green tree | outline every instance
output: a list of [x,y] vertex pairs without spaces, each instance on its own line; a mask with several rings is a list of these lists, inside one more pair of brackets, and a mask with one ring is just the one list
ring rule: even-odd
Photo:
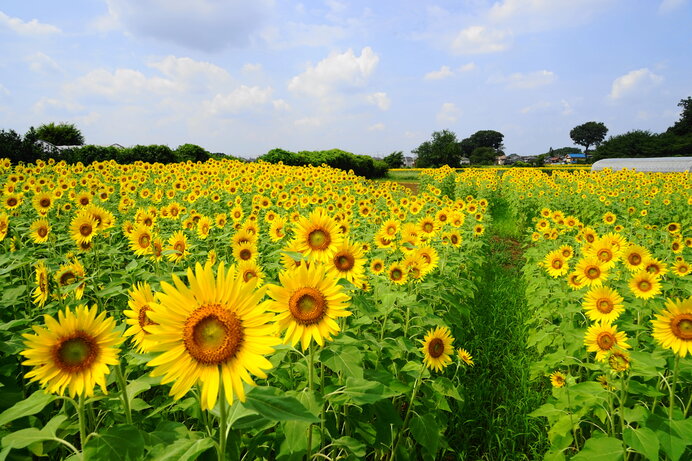
[[681,99],[677,106],[682,107],[682,112],[678,121],[665,132],[667,133],[682,136],[687,135],[692,133],[692,97],[688,97],[685,99]]
[[431,139],[422,143],[420,146],[412,151],[417,156],[416,167],[426,168],[430,167],[433,168],[448,165],[451,167],[458,167],[462,155],[460,146],[455,133],[447,130],[433,132]]
[[503,141],[504,135],[498,131],[492,130],[480,130],[460,142],[460,147],[463,156],[468,157],[472,164],[492,164],[496,156],[502,155],[504,150]]
[[383,161],[387,164],[389,169],[396,168],[401,168],[404,164],[404,156],[402,151],[396,151],[383,158]]
[[574,143],[578,145],[584,146],[584,153],[588,155],[588,148],[593,145],[597,146],[604,140],[608,130],[606,126],[601,122],[590,121],[575,127],[570,131],[570,136]]
[[594,153],[593,158],[594,161],[605,158],[650,157],[658,157],[667,155],[662,150],[657,134],[642,130],[635,130],[623,134],[611,137],[600,145]]
[[494,164],[495,159],[498,154],[496,150],[491,147],[478,147],[474,149],[469,158],[471,164],[484,165],[490,165]]
[[174,153],[177,162],[183,162],[187,161],[198,162],[196,161],[204,162],[210,158],[210,153],[206,150],[198,145],[188,143],[178,146]]
[[49,142],[57,146],[74,145],[84,145],[84,138],[81,132],[74,124],[62,123],[56,124],[52,122],[51,123],[40,125],[36,132],[38,139]]

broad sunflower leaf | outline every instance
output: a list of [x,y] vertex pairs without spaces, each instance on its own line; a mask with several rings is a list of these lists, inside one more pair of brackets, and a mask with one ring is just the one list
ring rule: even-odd
[[54,440],[56,437],[55,433],[58,427],[68,418],[63,414],[54,416],[42,429],[30,428],[20,430],[3,437],[2,442],[3,447],[7,447],[19,449],[24,448],[34,443],[49,440]]
[[152,461],[166,461],[170,460],[183,461],[190,461],[198,459],[200,454],[214,446],[214,441],[209,438],[195,440],[187,439],[177,440],[171,444],[166,446],[164,450],[153,453]]
[[361,365],[363,358],[362,353],[354,346],[347,346],[339,347],[335,344],[333,348],[323,349],[320,354],[320,360],[330,369],[335,372],[343,372],[345,377],[363,378],[363,369]]
[[121,461],[138,460],[142,459],[144,451],[144,438],[142,432],[134,426],[130,425],[119,425],[110,428],[101,433],[97,433],[88,440],[83,450],[85,459],[106,459],[116,461]]
[[429,412],[425,414],[411,419],[410,424],[411,432],[415,440],[429,452],[434,457],[439,446],[440,438],[440,429],[438,426],[435,416]]
[[659,440],[655,432],[649,428],[643,427],[634,429],[627,427],[623,433],[623,439],[631,448],[644,455],[650,460],[657,460],[659,451]]
[[602,438],[592,438],[587,440],[582,450],[572,458],[572,461],[620,461],[623,457],[623,450],[622,441],[612,437],[604,437]]
[[255,387],[247,394],[247,398],[244,406],[255,411],[268,419],[275,421],[285,421],[294,420],[315,423],[320,421],[316,416],[309,412],[307,408],[294,397],[284,395],[284,393],[278,389],[271,387]]
[[43,410],[49,403],[53,402],[56,398],[54,395],[45,393],[43,390],[38,390],[25,399],[17,403],[0,414],[0,426],[5,425],[12,421],[22,417],[36,414]]

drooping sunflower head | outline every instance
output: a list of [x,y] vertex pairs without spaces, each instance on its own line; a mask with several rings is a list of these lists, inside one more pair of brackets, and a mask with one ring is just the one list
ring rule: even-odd
[[40,260],[35,266],[35,282],[36,286],[32,292],[33,302],[41,307],[43,307],[48,298],[49,292],[49,277],[47,268],[44,260]]
[[439,327],[429,330],[423,340],[419,341],[422,343],[422,351],[424,356],[423,363],[427,368],[432,370],[441,371],[452,362],[451,356],[454,352],[452,344],[454,340],[448,327]]
[[653,326],[653,337],[661,347],[672,350],[677,355],[683,358],[689,353],[692,354],[692,296],[685,299],[667,299],[664,310],[660,312],[652,322]]
[[20,354],[27,358],[22,364],[35,367],[25,375],[33,381],[38,381],[48,392],[63,395],[66,390],[71,397],[79,396],[94,396],[94,385],[99,385],[104,393],[107,393],[105,376],[109,373],[108,366],[118,364],[118,346],[123,339],[115,327],[115,321],[103,312],[97,315],[97,306],[90,308],[81,304],[73,311],[68,308],[64,311],[59,311],[57,320],[47,315],[44,316],[45,326],[34,326],[35,334],[24,334],[26,348]]
[[334,275],[326,273],[324,266],[316,263],[309,266],[303,265],[295,269],[284,271],[279,274],[281,285],[268,285],[269,295],[272,299],[270,309],[277,313],[277,322],[281,331],[285,331],[284,338],[284,343],[294,345],[300,341],[303,350],[307,349],[313,339],[318,345],[323,345],[325,340],[332,340],[332,336],[341,330],[335,319],[352,315],[348,310],[350,299]]
[[475,364],[473,360],[473,356],[465,349],[464,348],[461,348],[457,349],[457,355],[460,360],[464,363],[469,366],[474,366]]

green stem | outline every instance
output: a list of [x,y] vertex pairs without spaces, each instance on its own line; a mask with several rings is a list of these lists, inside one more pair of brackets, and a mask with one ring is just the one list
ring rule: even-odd
[[[565,388],[567,397],[568,405],[568,409],[570,418],[570,422],[574,441],[575,447],[575,451],[578,452],[579,448],[577,437],[576,429],[574,426],[573,417],[573,413],[571,407],[571,401],[570,396],[569,387],[566,383]],[[614,418],[612,411],[612,406],[611,409],[611,418]]]
[[675,390],[677,382],[679,369],[679,355],[676,354],[675,358],[673,378],[672,384],[670,387],[670,392],[669,397],[670,401],[669,412],[669,419],[672,420],[673,416],[673,412],[675,404]]
[[[314,363],[314,348],[311,344],[309,347],[308,362],[308,388],[311,394],[312,394],[314,386],[314,379],[313,375]],[[306,461],[310,461],[312,457],[311,449],[312,447],[312,437],[313,433],[312,428],[312,423],[308,427],[307,442],[307,446]]]
[[219,461],[223,461],[225,458],[227,439],[227,428],[228,424],[227,405],[224,386],[224,380],[220,378],[219,399],[220,412],[219,427],[219,455],[218,457]]
[[85,446],[87,436],[86,431],[85,405],[85,397],[81,394],[78,399],[78,404],[77,409],[79,425],[80,439],[81,447],[83,451]]
[[120,363],[115,367],[116,373],[116,377],[119,386],[121,390],[121,395],[125,411],[126,422],[129,424],[132,424],[132,416],[131,409],[129,403],[129,399],[127,393],[127,382],[123,374]]
[[389,461],[393,461],[395,458],[397,450],[403,434],[406,430],[412,414],[412,409],[414,401],[419,389],[422,382],[422,376],[425,369],[424,367],[421,367],[421,371],[414,384],[414,385],[410,401],[406,411],[405,416],[401,430],[397,434],[395,439],[393,443],[391,453],[390,451]]

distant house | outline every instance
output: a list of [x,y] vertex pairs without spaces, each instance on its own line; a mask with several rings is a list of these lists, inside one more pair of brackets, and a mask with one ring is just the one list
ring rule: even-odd
[[502,155],[495,157],[495,164],[498,165],[504,165],[506,160],[507,160],[507,156],[503,154],[504,155]]
[[412,157],[405,156],[404,159],[404,167],[410,168],[414,166],[415,162],[415,159]]
[[470,159],[466,157],[461,157],[459,163],[461,165],[470,165]]
[[558,164],[562,164],[564,163],[562,158],[558,156],[553,156],[555,157],[550,157],[545,160],[545,164],[551,164],[555,165]]
[[582,163],[586,161],[586,155],[585,153],[575,152],[576,153],[571,153],[565,154],[564,158],[563,159],[566,164],[578,163]]
[[505,165],[510,165],[522,160],[522,158],[520,155],[516,154],[511,154],[506,158],[505,163]]

